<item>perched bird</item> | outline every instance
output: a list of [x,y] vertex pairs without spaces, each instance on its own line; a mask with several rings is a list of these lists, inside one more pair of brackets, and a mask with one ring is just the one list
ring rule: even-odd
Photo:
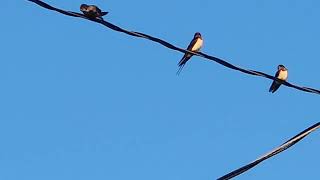
[[286,81],[288,77],[288,72],[285,66],[283,65],[278,65],[278,70],[275,75],[276,78],[280,79],[281,81],[279,81],[280,80],[274,80],[269,90],[269,92],[272,92],[273,93],[281,86],[282,82],[280,82],[283,81]]
[[106,15],[107,14],[109,13],[107,12],[102,12],[97,6],[93,5],[81,4],[80,9],[85,16],[91,19],[95,19],[95,18],[103,20],[102,16]]
[[[194,35],[194,37],[187,48],[187,50],[194,52],[198,52],[201,48],[203,44],[203,40],[200,33],[198,32],[197,31]],[[182,58],[178,64],[179,68],[177,72],[177,75],[179,75],[181,71],[187,62],[193,55],[189,53],[185,53],[185,54]]]

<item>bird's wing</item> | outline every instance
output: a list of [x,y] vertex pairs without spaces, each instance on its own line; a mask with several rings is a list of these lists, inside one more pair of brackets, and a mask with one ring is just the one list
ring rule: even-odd
[[191,51],[194,45],[196,44],[197,38],[193,38],[193,39],[190,43],[187,48],[187,50]]
[[[276,80],[275,79],[269,89],[269,93],[270,92],[274,93],[280,86],[281,84]],[[275,75],[275,76],[277,79],[280,73],[280,70],[278,70]]]

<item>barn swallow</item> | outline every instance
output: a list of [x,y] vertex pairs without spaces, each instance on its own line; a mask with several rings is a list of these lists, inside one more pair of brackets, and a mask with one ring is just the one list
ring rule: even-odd
[[[201,48],[203,44],[203,40],[200,33],[198,32],[197,31],[194,35],[194,37],[187,48],[187,50],[194,52],[198,52]],[[177,75],[179,75],[181,71],[187,62],[193,55],[194,54],[186,53],[184,55],[178,64],[179,68],[177,72]]]
[[279,81],[280,80],[274,80],[269,90],[269,92],[272,92],[273,93],[281,86],[282,82],[280,82],[283,81],[286,81],[288,77],[288,72],[285,66],[283,65],[278,65],[278,70],[275,75],[276,78],[280,79],[281,81]]
[[102,20],[103,20],[102,16],[103,16],[109,13],[107,12],[102,12],[97,6],[93,5],[81,4],[80,9],[85,16],[91,19],[95,19],[96,18]]

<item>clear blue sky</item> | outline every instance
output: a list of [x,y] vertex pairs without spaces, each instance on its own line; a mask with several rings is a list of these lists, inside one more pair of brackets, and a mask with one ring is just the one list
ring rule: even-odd
[[[306,93],[282,86],[275,94],[268,93],[271,80],[245,75],[195,56],[185,67],[180,76],[176,76],[177,64],[183,54],[165,48],[152,42],[115,32],[100,25],[82,19],[69,17],[42,8],[28,1],[3,0],[1,21],[0,102],[0,179],[7,180],[107,180],[212,180],[253,160],[277,146],[300,131],[319,121],[319,95]],[[320,2],[315,0],[223,1],[208,0],[190,1],[179,1],[165,0],[157,1],[143,0],[127,1],[109,0],[83,1],[77,0],[67,1],[47,0],[49,4],[65,9],[78,11],[80,3],[96,4],[110,13],[105,19],[126,29],[139,31],[162,38],[181,47],[186,47],[196,31],[201,32],[205,41],[203,52],[225,59],[237,65],[274,74],[278,64],[284,64],[289,70],[289,82],[320,89],[319,76]],[[320,132],[315,132],[293,148],[267,161],[237,178],[241,180],[270,179],[314,179],[318,176],[319,162]]]

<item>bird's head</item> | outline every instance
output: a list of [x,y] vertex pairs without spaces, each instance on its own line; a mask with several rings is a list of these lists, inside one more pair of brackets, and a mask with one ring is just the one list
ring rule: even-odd
[[287,71],[287,68],[283,65],[278,65],[278,70]]
[[82,12],[87,10],[88,6],[87,4],[81,4],[80,8],[80,12],[81,10]]
[[201,38],[201,34],[198,32],[196,32],[194,36],[194,38]]

